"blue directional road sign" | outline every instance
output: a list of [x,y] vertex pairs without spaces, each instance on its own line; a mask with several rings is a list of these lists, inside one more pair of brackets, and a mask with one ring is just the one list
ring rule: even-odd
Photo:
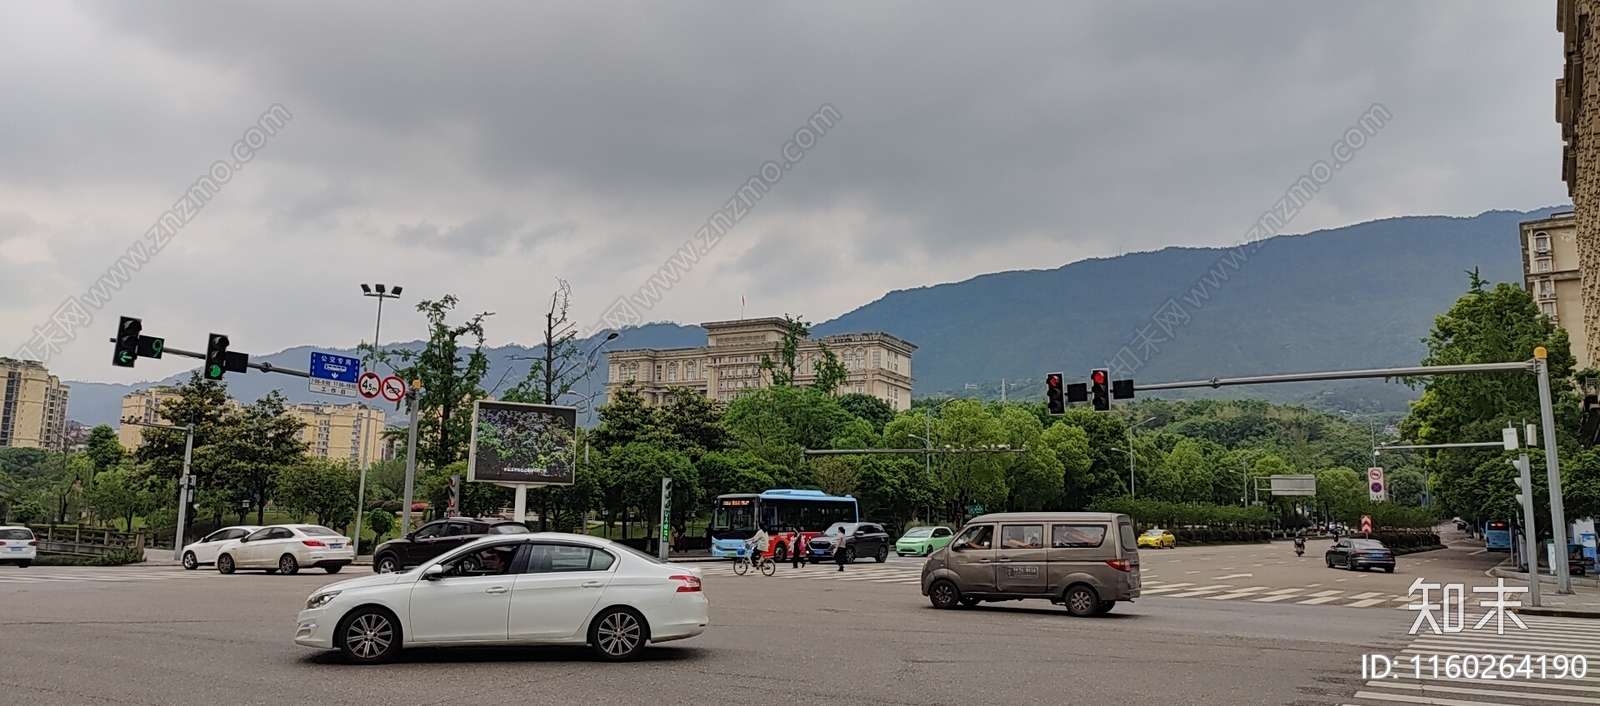
[[310,356],[308,388],[309,392],[348,397],[358,397],[357,381],[362,371],[360,359],[341,355],[313,351]]

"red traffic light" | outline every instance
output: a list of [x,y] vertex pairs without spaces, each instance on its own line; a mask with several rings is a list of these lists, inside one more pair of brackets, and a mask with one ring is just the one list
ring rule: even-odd
[[1054,374],[1047,376],[1047,385],[1052,388],[1059,388],[1061,385],[1061,376]]
[[1092,372],[1091,377],[1093,383],[1097,385],[1105,385],[1107,376],[1105,371],[1096,369]]

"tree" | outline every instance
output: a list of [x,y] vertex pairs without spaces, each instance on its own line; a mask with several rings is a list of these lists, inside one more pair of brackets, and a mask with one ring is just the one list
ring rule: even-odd
[[120,465],[94,474],[93,479],[84,490],[84,500],[94,508],[98,516],[124,520],[124,531],[132,532],[135,516],[152,508],[153,498],[146,486],[145,477],[137,473],[130,463]]
[[857,472],[854,461],[855,457],[848,458],[837,456],[825,456],[809,461],[811,471],[823,491],[831,495],[840,496],[851,495],[857,491]]
[[647,405],[638,390],[631,385],[619,388],[609,403],[597,409],[600,423],[588,436],[589,442],[595,449],[605,452],[636,442],[663,443],[666,439],[667,433],[658,419],[658,408]]
[[1072,510],[1080,510],[1087,507],[1091,499],[1075,494],[1077,490],[1088,486],[1087,475],[1093,466],[1094,460],[1090,453],[1089,437],[1083,429],[1057,420],[1040,434],[1040,448],[1054,457],[1060,465],[1061,475],[1057,482],[1062,490],[1057,506]]
[[781,340],[772,354],[762,354],[759,367],[770,374],[772,386],[795,387],[798,373],[799,346],[810,334],[810,324],[802,319],[784,314],[785,330]]
[[831,395],[848,380],[849,370],[840,361],[837,356],[826,344],[819,341],[819,351],[813,367],[815,377],[812,387],[825,393]]
[[890,404],[876,397],[860,393],[849,393],[838,397],[840,406],[853,415],[870,423],[875,433],[881,433],[885,425],[894,419],[897,413]]
[[[492,312],[479,313],[460,325],[451,325],[446,321],[458,304],[456,296],[447,295],[438,300],[423,300],[416,307],[428,319],[429,339],[420,351],[403,349],[383,352],[379,358],[397,357],[403,365],[395,367],[399,376],[408,381],[421,381],[423,390],[419,400],[418,445],[417,454],[420,464],[430,468],[439,468],[466,458],[474,402],[486,396],[481,385],[488,368],[488,359],[483,350],[485,333],[483,322]],[[463,339],[471,339],[472,347],[463,355]]]
[[501,397],[504,401],[543,404],[556,404],[573,390],[574,384],[594,371],[596,365],[593,355],[586,356],[581,349],[577,337],[577,328],[568,315],[572,290],[565,280],[558,279],[545,316],[541,353],[534,358],[525,378]]
[[102,424],[93,427],[90,431],[87,439],[85,451],[93,462],[96,474],[117,467],[126,455],[119,442],[116,431],[107,425]]
[[732,441],[722,422],[724,407],[721,403],[691,388],[670,388],[669,393],[670,403],[655,409],[656,423],[660,433],[670,440],[669,445],[695,458],[704,453],[726,449]]
[[341,528],[353,521],[358,487],[358,480],[345,463],[318,458],[303,458],[300,462],[282,469],[276,476],[273,498],[277,504],[298,515],[314,514],[320,524],[333,528]]
[[276,477],[281,470],[302,463],[306,447],[298,438],[304,423],[286,411],[286,397],[274,390],[253,403],[226,417],[221,425],[216,443],[211,446],[207,455],[221,484],[232,490],[235,498],[250,501],[256,512],[257,524],[264,524],[264,510],[274,488]]
[[390,530],[394,528],[396,521],[394,514],[386,510],[375,508],[368,513],[365,519],[365,526],[374,533],[374,543],[380,543]]
[[1056,503],[1062,494],[1064,468],[1061,461],[1043,440],[1044,429],[1038,417],[1022,409],[1008,405],[998,408],[998,421],[1006,438],[1004,443],[1014,450],[1026,450],[1021,453],[1010,453],[1000,457],[1008,462],[1005,472],[1005,483],[1008,491],[1007,508],[1016,511],[1038,511]]

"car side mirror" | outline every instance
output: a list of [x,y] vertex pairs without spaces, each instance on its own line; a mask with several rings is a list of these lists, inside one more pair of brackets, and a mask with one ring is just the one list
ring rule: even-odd
[[443,578],[445,571],[442,565],[436,564],[429,567],[422,572],[421,577],[423,580],[436,581]]
[[241,543],[245,543],[251,540],[250,539],[247,535],[247,537],[241,537],[238,541]]

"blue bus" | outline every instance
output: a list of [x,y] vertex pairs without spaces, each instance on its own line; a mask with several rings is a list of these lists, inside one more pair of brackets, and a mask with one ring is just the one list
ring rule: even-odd
[[1484,527],[1483,535],[1485,540],[1486,551],[1501,552],[1512,552],[1512,533],[1510,523],[1506,521],[1497,520],[1487,522]]
[[767,554],[782,562],[792,554],[796,540],[795,528],[809,539],[818,535],[837,522],[859,522],[857,501],[851,496],[832,496],[818,490],[775,489],[756,494],[727,494],[716,497],[712,521],[708,529],[712,557],[734,557],[744,548],[745,542],[754,536],[757,524],[766,529],[771,539]]

